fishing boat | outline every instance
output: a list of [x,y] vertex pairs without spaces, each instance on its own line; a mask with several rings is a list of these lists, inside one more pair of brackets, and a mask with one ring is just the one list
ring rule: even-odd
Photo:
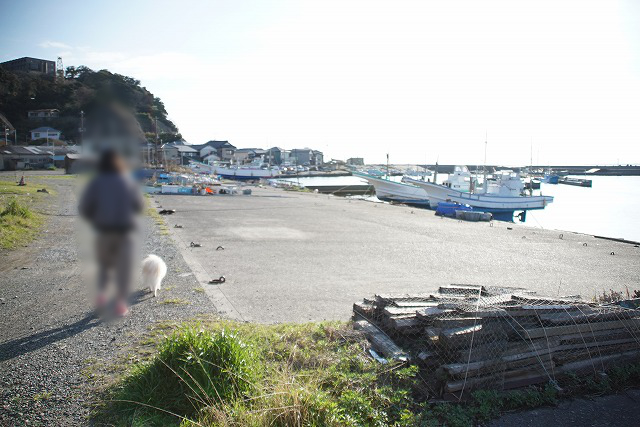
[[376,197],[381,200],[390,202],[401,203],[424,207],[429,207],[429,201],[426,192],[421,188],[412,184],[402,182],[394,181],[385,176],[374,176],[370,174],[358,172],[352,172],[353,176],[361,178],[365,180],[375,188]]
[[592,187],[592,180],[586,179],[571,178],[567,177],[564,177],[559,179],[558,183],[560,184],[576,186],[585,187]]
[[[500,171],[491,178],[487,178],[481,188],[472,188],[468,191],[454,188],[448,184],[442,185],[430,182],[420,181],[405,177],[405,181],[425,190],[430,201],[431,208],[437,208],[439,202],[452,202],[470,206],[473,210],[493,213],[496,219],[507,220],[511,221],[515,211],[524,211],[538,209],[544,209],[548,204],[553,202],[553,196],[524,196],[524,185],[518,174],[511,171]],[[460,174],[463,175],[466,167],[460,166]]]
[[542,179],[541,178],[541,182],[551,184],[558,184],[559,182],[559,176],[557,175],[546,173]]
[[193,161],[191,163],[191,168],[195,171],[208,173],[219,176],[223,178],[235,180],[254,180],[274,178],[278,177],[280,175],[280,171],[277,167],[265,168],[247,166],[245,167],[230,167],[215,165],[210,165]]

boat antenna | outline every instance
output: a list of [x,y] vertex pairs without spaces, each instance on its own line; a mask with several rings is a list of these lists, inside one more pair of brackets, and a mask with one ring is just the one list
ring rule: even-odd
[[484,191],[486,194],[487,190],[487,161],[487,153],[488,137],[488,133],[489,132],[485,131],[485,145],[484,158],[484,162],[483,171],[484,169],[483,178],[483,185]]
[[390,179],[389,168],[389,153],[386,154],[387,164],[387,179]]
[[437,184],[438,165],[439,160],[439,156],[438,154],[437,159],[435,165],[434,179],[433,182],[435,184]]
[[533,162],[532,158],[533,160],[532,149],[532,138],[531,136],[530,149],[530,167],[531,171],[533,168],[532,165],[533,167]]

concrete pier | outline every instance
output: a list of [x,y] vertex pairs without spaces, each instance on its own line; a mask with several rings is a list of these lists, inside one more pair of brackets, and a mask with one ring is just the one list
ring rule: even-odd
[[[454,283],[524,287],[546,295],[580,294],[589,298],[610,289],[622,291],[640,289],[640,249],[632,245],[574,233],[534,228],[519,224],[496,222],[469,223],[435,216],[433,211],[354,200],[320,194],[290,192],[269,188],[254,188],[251,196],[153,196],[163,208],[176,209],[176,213],[166,218],[167,224],[200,282],[220,309],[231,317],[265,323],[336,319],[343,320],[350,318],[352,303],[377,293],[416,293],[437,291],[438,286]],[[226,282],[221,285],[209,285],[206,280],[226,276]],[[202,244],[200,248],[188,246],[191,241]],[[179,223],[184,228],[172,228]]]

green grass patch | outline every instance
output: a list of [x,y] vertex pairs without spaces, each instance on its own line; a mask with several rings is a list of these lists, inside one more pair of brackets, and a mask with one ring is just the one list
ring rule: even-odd
[[184,305],[188,305],[191,303],[188,301],[183,299],[177,298],[168,298],[163,300],[162,300],[158,303],[161,304],[165,304]]
[[616,391],[640,383],[640,364],[610,370],[608,375],[566,377],[560,388],[548,384],[512,392],[476,391],[463,403],[429,403],[423,392],[418,367],[409,363],[390,363],[385,365],[374,361],[367,353],[368,344],[361,333],[352,330],[352,324],[339,322],[286,325],[264,325],[226,321],[202,321],[181,326],[173,322],[156,325],[145,344],[159,343],[157,353],[136,364],[107,393],[105,404],[95,416],[109,425],[131,426],[312,426],[472,426],[485,423],[505,412],[553,405],[563,397]]
[[0,205],[0,248],[5,249],[13,249],[30,241],[36,234],[43,221],[41,216],[35,213],[25,204],[19,201],[17,197],[6,199],[5,205]]

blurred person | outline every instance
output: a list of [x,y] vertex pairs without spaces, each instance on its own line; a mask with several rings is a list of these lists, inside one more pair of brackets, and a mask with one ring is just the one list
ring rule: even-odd
[[125,316],[129,310],[127,304],[136,257],[135,232],[138,227],[137,217],[143,208],[144,201],[140,190],[129,174],[124,159],[114,150],[108,149],[100,155],[97,174],[88,184],[81,197],[79,207],[80,215],[88,221],[96,231],[96,255],[98,267],[98,292],[96,304],[98,310],[103,309],[107,302],[106,292],[110,279],[114,278],[117,287],[115,311],[118,316]]

